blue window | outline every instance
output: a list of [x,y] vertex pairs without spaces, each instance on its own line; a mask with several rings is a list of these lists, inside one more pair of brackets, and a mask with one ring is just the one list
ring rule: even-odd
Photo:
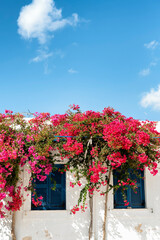
[[[129,203],[129,205],[128,206],[124,206],[124,200],[122,194],[121,188],[119,188],[116,192],[115,190],[114,197],[114,208],[145,208],[145,201],[144,184],[144,179],[142,179],[144,176],[144,171],[140,171],[139,169],[138,174],[140,174],[142,178],[137,177],[137,176],[130,171],[130,177],[135,180],[137,181],[137,185],[136,194],[129,186],[128,189],[124,191],[127,198],[127,200]],[[116,185],[118,182],[118,174],[115,170],[113,174],[114,185]]]
[[[34,183],[34,188],[36,191],[37,196],[41,196],[43,197],[42,204],[41,206],[37,206],[37,208],[33,203],[31,206],[31,210],[62,210],[66,209],[66,175],[65,171],[62,175],[58,170],[59,168],[63,168],[63,166],[62,164],[56,165],[57,170],[53,172],[47,177],[45,181],[39,181],[37,178],[36,181]],[[53,190],[51,189],[55,186],[55,182],[56,182],[56,186],[55,190]]]

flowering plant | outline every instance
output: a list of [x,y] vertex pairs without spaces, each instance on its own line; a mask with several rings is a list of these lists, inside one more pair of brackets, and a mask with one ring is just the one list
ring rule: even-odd
[[[70,183],[71,188],[76,185],[81,186],[82,184],[81,180],[85,178],[86,182],[82,187],[77,205],[71,210],[74,213],[81,209],[83,213],[85,206],[87,195],[91,198],[95,191],[99,191],[102,196],[113,188],[117,189],[122,186],[124,190],[130,187],[134,189],[136,185],[133,179],[129,175],[129,168],[137,175],[137,170],[148,168],[152,175],[157,175],[157,164],[159,161],[160,153],[158,147],[160,143],[159,139],[160,135],[156,130],[156,123],[147,121],[141,122],[132,118],[127,118],[111,108],[106,108],[101,112],[89,111],[81,112],[78,105],[74,105],[64,114],[56,114],[52,116],[48,113],[35,113],[34,117],[27,122],[22,114],[14,114],[8,110],[4,114],[0,114],[0,216],[4,217],[6,211],[15,211],[19,210],[24,200],[22,188],[26,191],[32,189],[32,180],[37,177],[39,181],[44,181],[54,167],[54,164],[57,160],[57,154],[59,157],[59,161],[63,163],[67,157],[67,162],[64,171],[74,172],[75,181]],[[28,171],[31,175],[29,186],[24,186],[20,178],[20,171],[24,170],[26,162],[30,166]],[[118,184],[115,186],[110,183],[110,172],[116,169],[119,173]],[[33,197],[33,201],[36,205],[41,204],[41,196],[36,199]],[[106,191],[102,190],[101,186],[106,186]],[[124,204],[128,204],[125,198],[124,199]],[[8,197],[9,201],[4,201]],[[81,207],[78,206],[82,203]]]
[[[140,177],[137,170],[143,170],[147,167],[153,176],[158,173],[157,164],[159,161],[160,154],[158,147],[160,144],[160,135],[156,130],[156,123],[154,122],[145,121],[141,122],[132,118],[127,118],[118,112],[109,107],[104,109],[102,112],[87,111],[83,113],[80,111],[79,107],[75,105],[70,108],[74,110],[74,112],[70,110],[64,115],[55,115],[50,118],[53,125],[54,136],[57,136],[57,140],[54,144],[55,148],[58,149],[62,162],[65,157],[69,160],[66,166],[66,171],[70,171],[74,172],[75,182],[70,184],[72,187],[80,182],[84,178],[86,179],[86,183],[80,193],[78,204],[78,206],[82,200],[82,205],[84,208],[87,194],[91,197],[94,193],[96,191],[103,195],[113,188],[117,189],[123,186],[123,190],[131,187],[135,192],[136,186],[135,181],[129,175],[129,169],[132,169],[133,173]],[[111,184],[109,177],[109,171],[117,170],[119,173],[119,183],[115,186]],[[107,186],[106,190],[103,192],[101,186]],[[126,200],[124,195],[124,203],[126,206]],[[63,136],[63,142],[61,139],[59,136]]]

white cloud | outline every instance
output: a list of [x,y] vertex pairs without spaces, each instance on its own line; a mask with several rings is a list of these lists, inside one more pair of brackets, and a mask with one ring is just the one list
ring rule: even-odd
[[53,56],[53,52],[49,52],[49,53],[44,50],[38,50],[38,55],[29,61],[31,62],[35,62],[35,63],[44,61],[45,60]]
[[152,88],[150,91],[150,92],[144,94],[144,96],[142,98],[140,103],[142,107],[147,108],[147,107],[151,107],[155,110],[160,110],[160,83],[158,86],[158,89],[156,90]]
[[159,44],[159,42],[155,40],[152,41],[146,44],[144,44],[145,47],[149,49],[155,49]]
[[71,68],[67,70],[69,71],[68,72],[71,74],[74,74],[79,72]]
[[63,59],[65,55],[62,51],[63,50],[58,49],[54,51],[50,52],[48,52],[48,48],[46,47],[44,48],[40,48],[37,52],[37,56],[33,58],[28,62],[32,63],[32,62],[36,63],[44,61],[51,57],[55,58],[56,57],[61,57],[59,58]]
[[28,39],[37,38],[41,44],[44,44],[49,36],[49,33],[52,33],[57,30],[63,28],[68,25],[73,26],[77,26],[75,25],[79,22],[78,15],[79,14],[73,13],[71,17],[67,18],[63,18],[62,15],[62,9],[57,9],[53,0],[33,0],[31,4],[24,6],[21,10],[19,17],[17,21],[18,25],[18,32],[24,39]]
[[153,61],[155,62],[151,62],[150,65],[151,66],[156,66],[157,64],[157,62]]
[[139,73],[140,75],[144,77],[149,75],[150,73],[150,68],[148,68],[141,70]]

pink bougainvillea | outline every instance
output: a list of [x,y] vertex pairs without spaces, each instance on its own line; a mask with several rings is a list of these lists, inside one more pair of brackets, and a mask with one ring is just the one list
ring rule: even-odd
[[[101,191],[101,187],[105,187],[109,183],[110,189],[122,187],[126,190],[129,186],[136,190],[136,182],[129,175],[129,169],[136,173],[140,169],[148,168],[152,175],[156,175],[158,171],[157,164],[159,162],[160,154],[158,147],[160,143],[159,139],[160,135],[156,130],[156,123],[147,121],[141,122],[132,118],[127,118],[118,112],[111,108],[106,108],[101,112],[89,111],[81,112],[78,105],[72,105],[68,111],[64,114],[56,114],[52,116],[48,113],[35,113],[33,118],[28,121],[20,114],[13,114],[11,110],[6,110],[4,114],[0,114],[0,216],[4,217],[7,211],[15,211],[19,210],[25,200],[23,196],[24,191],[30,190],[34,191],[32,184],[36,178],[40,181],[45,181],[47,177],[52,171],[57,158],[63,163],[66,157],[65,168],[60,172],[68,171],[73,173],[74,177],[74,181],[70,182],[71,187],[77,186],[80,190],[80,196],[77,205],[71,210],[73,214],[80,210],[84,211],[86,207],[85,203],[88,194],[92,196],[95,191],[100,192],[100,196],[106,193]],[[123,173],[123,177],[119,178],[117,186],[113,186],[108,180],[109,171],[116,170]],[[24,186],[19,174],[28,163],[27,171],[31,176],[28,186]],[[41,196],[32,198],[32,202],[37,206],[42,204]],[[127,207],[128,203],[124,198],[124,203]],[[80,180],[85,178],[85,182]]]

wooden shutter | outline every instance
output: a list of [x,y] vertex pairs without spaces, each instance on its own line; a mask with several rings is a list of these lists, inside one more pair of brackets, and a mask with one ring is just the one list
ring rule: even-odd
[[[114,197],[114,208],[129,208],[127,207],[134,208],[145,208],[145,202],[144,185],[144,180],[138,177],[134,174],[133,175],[132,170],[130,170],[130,175],[131,179],[133,179],[137,181],[137,193],[136,193],[129,187],[125,192],[127,199],[127,200],[129,203],[129,205],[128,206],[124,206],[124,202],[121,189],[120,187],[116,192],[115,190]],[[114,184],[115,186],[118,182],[118,174],[115,170],[113,174],[114,178]],[[144,171],[142,171],[138,170],[138,174],[142,175],[140,176],[143,177],[144,177]]]
[[[38,197],[42,196],[44,198],[40,201],[42,201],[42,205],[41,206],[37,206],[37,208],[33,203],[31,206],[31,210],[47,210],[48,208],[48,178],[44,181],[40,181],[37,179],[35,180],[34,185],[36,192],[36,193]],[[33,198],[33,195],[32,196]]]
[[[120,187],[118,190],[115,190],[114,195],[114,208],[127,208],[124,206],[124,202],[121,189]],[[118,181],[118,174],[115,170],[113,173],[113,174],[114,185],[117,185]],[[126,195],[127,197],[127,191],[124,191]]]
[[[37,178],[35,182],[34,181],[34,186],[36,190],[37,196],[41,196],[43,197],[42,204],[41,206],[37,206],[37,207],[32,204],[31,209],[34,210],[61,210],[66,209],[66,175],[65,171],[62,175],[58,170],[53,172],[47,177],[48,178],[44,181],[39,181]],[[60,164],[59,165],[55,165],[58,169],[61,168],[63,168],[64,165]],[[52,190],[53,185],[54,187],[54,182],[56,182],[56,186],[55,190]]]
[[[144,208],[145,206],[144,190],[144,180],[134,175],[133,176],[133,180],[134,178],[137,182],[137,187],[136,192],[138,193],[135,193],[131,188],[130,191],[130,204],[132,208]],[[144,177],[144,171],[140,171],[139,169],[138,174],[142,175],[140,176],[143,177]]]
[[[49,189],[50,187],[49,196],[49,203],[50,209],[57,209],[61,210],[66,209],[66,193],[65,189],[66,189],[65,185],[66,173],[61,174],[58,170],[51,174],[50,183]],[[50,189],[53,187],[53,179],[56,183],[56,189],[54,190]],[[55,166],[57,167],[61,167],[60,164],[59,166]]]

